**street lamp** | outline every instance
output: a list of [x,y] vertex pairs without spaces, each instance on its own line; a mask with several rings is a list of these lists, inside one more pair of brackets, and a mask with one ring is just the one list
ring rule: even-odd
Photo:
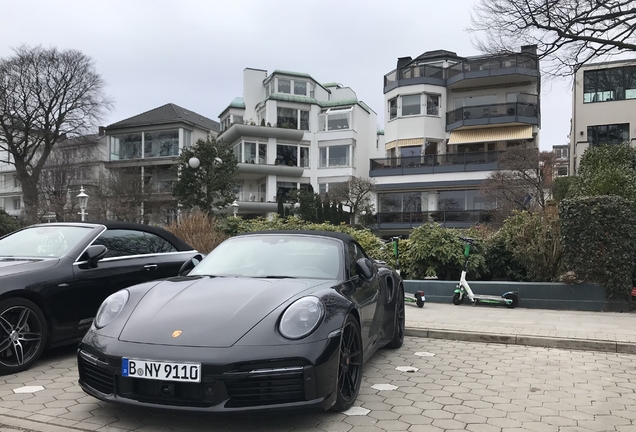
[[[200,166],[200,160],[196,157],[191,157],[188,162],[188,164],[191,168],[196,169]],[[218,148],[215,146],[211,147],[214,148],[216,152],[217,156],[215,157],[214,162],[220,164],[224,161],[218,156],[219,154]]]
[[238,200],[234,200],[232,204],[231,205],[233,209],[233,216],[236,217],[237,217],[237,213],[238,211],[239,205],[237,201]]
[[80,192],[76,197],[78,198],[79,204],[80,209],[81,221],[85,221],[85,219],[87,204],[89,196],[85,193],[83,186],[81,186],[80,191]]

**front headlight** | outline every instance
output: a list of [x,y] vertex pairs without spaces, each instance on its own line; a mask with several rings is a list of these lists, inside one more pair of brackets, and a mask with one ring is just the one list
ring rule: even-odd
[[126,290],[121,290],[106,298],[98,310],[94,323],[97,328],[102,328],[111,322],[121,311],[129,299],[129,292]]
[[325,311],[324,305],[320,299],[312,296],[308,296],[300,299],[291,304],[282,315],[279,327],[279,331],[285,338],[294,340],[303,338],[307,336],[316,329],[324,317]]

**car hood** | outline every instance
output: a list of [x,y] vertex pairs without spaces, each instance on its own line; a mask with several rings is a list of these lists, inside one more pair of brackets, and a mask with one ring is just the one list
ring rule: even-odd
[[0,257],[0,276],[8,276],[21,273],[37,271],[43,270],[54,266],[59,262],[59,258],[47,258],[43,259],[37,258],[26,258],[4,257]]
[[[266,279],[250,278],[204,277],[195,279],[177,278],[161,282],[148,291],[131,313],[119,337],[121,341],[140,343],[198,347],[229,347],[233,345],[270,313],[283,303],[306,290],[334,282],[330,281],[310,279]],[[177,337],[172,336],[178,331],[182,332]]]

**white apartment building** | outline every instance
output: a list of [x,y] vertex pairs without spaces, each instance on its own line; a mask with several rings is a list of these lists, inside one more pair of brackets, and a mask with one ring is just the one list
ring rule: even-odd
[[424,222],[437,222],[449,227],[462,227],[488,220],[484,202],[479,193],[480,184],[498,167],[497,161],[500,154],[511,146],[522,144],[538,147],[540,120],[540,75],[535,46],[524,47],[518,54],[464,58],[445,50],[426,52],[415,59],[408,57],[398,59],[396,69],[384,76],[385,112],[384,138],[385,156],[370,159],[370,176],[376,180],[376,202],[378,227],[381,235],[404,234]]
[[580,68],[576,74],[573,89],[573,96],[572,123],[570,137],[570,173],[575,174],[578,169],[582,155],[588,147],[606,143],[615,143],[630,142],[636,146],[636,59],[586,65]]
[[381,138],[377,132],[377,114],[357,97],[352,89],[336,83],[321,84],[308,74],[278,70],[270,74],[265,70],[246,68],[243,74],[243,96],[234,99],[220,115],[221,133],[218,138],[232,145],[238,161],[237,178],[238,213],[244,216],[264,216],[277,211],[277,196],[295,189],[304,189],[325,193],[334,184],[346,181],[349,176],[368,177],[368,159],[378,151]]

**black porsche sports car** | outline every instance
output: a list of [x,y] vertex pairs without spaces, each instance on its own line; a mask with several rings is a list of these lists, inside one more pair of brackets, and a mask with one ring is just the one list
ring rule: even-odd
[[30,226],[0,238],[0,375],[14,373],[29,368],[40,356],[45,348],[78,342],[90,327],[101,303],[111,294],[134,284],[178,275],[182,265],[194,256],[200,256],[198,252],[168,231],[141,224],[114,222],[93,223],[78,222],[74,223],[50,223]]
[[156,406],[205,411],[229,411],[316,406],[326,409],[347,410],[356,399],[361,384],[363,363],[380,347],[400,348],[404,337],[404,292],[400,276],[390,268],[371,259],[351,236],[339,233],[308,231],[267,231],[239,235],[225,241],[199,263],[194,260],[184,266],[184,276],[138,285],[118,292],[104,301],[91,328],[79,345],[78,354],[79,383],[85,392],[101,400],[143,406]]

